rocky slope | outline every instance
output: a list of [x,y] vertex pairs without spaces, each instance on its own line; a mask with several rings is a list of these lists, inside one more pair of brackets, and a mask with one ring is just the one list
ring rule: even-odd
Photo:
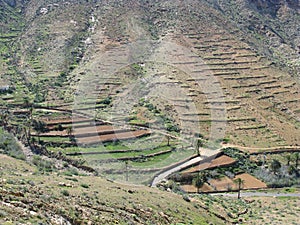
[[283,65],[289,67],[288,69],[295,75],[299,74],[299,53],[300,49],[299,24],[298,26],[300,8],[299,1],[285,1],[281,0],[277,1],[248,1],[239,1],[237,5],[234,1],[218,1],[218,7],[231,19],[243,30],[246,36],[251,37],[248,41],[263,54],[269,57],[274,62],[281,66]]
[[198,203],[193,203],[185,201],[182,196],[171,193],[163,192],[156,189],[139,186],[135,187],[113,183],[98,177],[74,174],[70,175],[70,168],[68,173],[61,171],[46,172],[45,168],[37,167],[1,154],[0,155],[1,168],[0,189],[0,224],[19,224],[21,223],[32,224],[144,224],[229,224],[230,223],[221,219],[212,212],[207,211]]
[[[201,127],[196,131],[208,139],[211,125],[220,121],[214,117],[221,103],[225,103],[226,117],[220,122],[226,122],[226,128],[218,127],[233,144],[264,147],[280,145],[297,145],[299,141],[299,1],[216,1],[212,0],[202,1],[193,0],[185,1],[89,1],[2,1],[2,20],[1,65],[2,81],[11,84],[19,92],[14,94],[16,102],[22,101],[22,96],[28,95],[37,103],[58,105],[68,103],[72,109],[72,100],[77,93],[76,89],[81,80],[92,82],[87,76],[95,76],[105,70],[96,70],[102,56],[118,46],[125,46],[138,40],[157,40],[174,43],[188,48],[205,63],[222,91],[218,99],[208,101],[204,99],[216,97],[202,95],[199,89],[187,75],[179,74],[173,76],[187,92],[201,116],[190,115],[177,109],[167,110],[163,108],[163,101],[155,100],[157,105],[164,113],[172,115],[178,124],[188,121],[198,121]],[[161,72],[171,77],[171,69],[160,67]],[[187,66],[190,60],[186,57],[181,59]],[[112,90],[108,93],[102,93],[101,98],[111,94]],[[135,81],[136,77],[132,76],[130,81]],[[124,78],[121,82],[125,86],[126,82]],[[171,101],[169,105],[177,105]],[[119,94],[125,93],[118,89]],[[13,23],[6,23],[12,19]],[[150,72],[146,76],[152,76]]]

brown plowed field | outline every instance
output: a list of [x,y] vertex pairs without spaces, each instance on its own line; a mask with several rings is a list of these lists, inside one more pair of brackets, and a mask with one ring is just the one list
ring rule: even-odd
[[121,129],[113,126],[107,125],[103,125],[101,126],[92,126],[79,128],[75,128],[74,131],[74,135],[89,134],[96,134],[94,135],[100,134],[117,133],[122,131],[125,132],[127,131],[125,129]]
[[233,188],[235,184],[233,182],[230,178],[226,177],[222,177],[224,178],[217,179],[213,179],[209,181],[210,185],[211,186],[217,191],[226,191]]
[[207,163],[203,163],[197,166],[192,167],[192,168],[184,172],[188,173],[192,173],[207,169],[211,169],[216,167],[227,166],[232,164],[236,162],[237,161],[228,156],[224,155],[223,155],[219,157],[215,159],[214,159],[210,162]]
[[[127,130],[115,128],[112,126],[106,125],[102,125],[100,126],[88,126],[74,129],[73,135],[81,135],[85,134],[88,136],[94,136],[98,135],[111,133],[115,133],[123,131],[125,132]],[[65,129],[62,131],[52,131],[40,134],[40,136],[66,136],[68,135]]]
[[[188,193],[195,193],[197,192],[197,188],[193,185],[184,185],[180,186],[182,190]],[[205,183],[200,189],[200,192],[213,192],[214,190],[209,184]]]
[[[128,130],[116,128],[112,126],[108,125],[102,125],[98,126],[88,126],[79,128],[75,128],[73,132],[73,135],[79,135],[94,136],[104,134],[115,133],[124,132],[128,131]],[[68,136],[66,130],[62,130],[64,131],[52,131],[40,134],[40,136]]]
[[[224,191],[237,190],[238,188],[237,184],[233,183],[235,179],[240,178],[244,181],[244,183],[241,188],[244,189],[258,189],[267,188],[267,185],[263,182],[254,177],[249,174],[245,173],[238,175],[233,179],[228,178],[230,177],[225,177],[218,179],[213,179],[208,181],[208,183],[205,183],[200,189],[201,192],[207,192]],[[186,192],[191,193],[195,193],[197,192],[197,188],[193,185],[182,185],[181,188]]]
[[[233,179],[242,178],[240,179],[244,180],[244,182],[243,189],[252,189],[263,188],[267,188],[267,185],[263,182],[254,177],[249,174],[245,173],[242,174],[238,175]],[[236,184],[235,187],[236,189]]]
[[86,137],[82,138],[78,138],[77,140],[79,143],[80,144],[92,144],[101,142],[105,142],[117,140],[123,140],[132,139],[140,137],[147,135],[148,135],[152,132],[145,130],[139,130],[135,131],[131,131],[114,134],[109,134],[98,136]]
[[44,133],[42,133],[38,136],[42,137],[45,136],[43,137],[47,136],[49,137],[52,136],[50,137],[63,136],[68,136],[67,132],[64,130],[62,131],[52,131]]

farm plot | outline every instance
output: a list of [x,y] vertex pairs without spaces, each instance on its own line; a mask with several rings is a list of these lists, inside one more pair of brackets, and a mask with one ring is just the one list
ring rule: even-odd
[[[243,187],[241,188],[246,189],[254,189],[267,188],[267,185],[263,182],[252,176],[246,173],[241,174],[237,175],[236,175],[234,179],[235,180],[239,178],[243,180],[244,182]],[[237,185],[235,185],[235,190],[237,187]]]
[[136,131],[127,131],[118,133],[110,134],[104,134],[99,136],[95,136],[81,137],[76,138],[78,144],[81,145],[90,145],[99,143],[115,141],[120,140],[126,140],[133,139],[145,136],[151,134],[151,132],[146,130],[138,130]]
[[54,120],[50,120],[44,119],[46,125],[49,131],[38,135],[46,140],[47,137],[49,141],[50,140],[63,140],[68,137],[76,137],[77,144],[81,145],[84,144],[95,144],[101,142],[108,142],[120,140],[134,139],[136,138],[145,136],[150,134],[151,132],[147,130],[133,130],[116,127],[109,125],[105,125],[105,123],[101,121],[95,121],[84,117],[70,118],[67,117]]
[[115,127],[111,125],[95,125],[97,126],[92,126],[78,127],[74,129],[74,134],[77,138],[84,137],[95,136],[99,135],[98,136],[107,134],[120,133],[128,131],[128,129],[121,128],[119,127]]
[[[212,179],[208,180],[205,184],[204,183],[200,189],[201,192],[207,192],[205,193],[214,192],[219,192],[236,190],[238,189],[238,185],[234,182],[236,179],[241,178],[243,181],[241,188],[245,190],[258,189],[268,188],[267,187],[267,185],[263,182],[252,176],[246,173],[235,176],[233,179],[232,179],[226,176],[222,177],[223,178]],[[181,185],[180,187],[185,191],[189,193],[193,193],[197,192],[197,188],[195,186],[191,185]]]
[[[198,189],[193,185],[181,185],[180,187],[184,192],[189,193],[197,193],[198,191]],[[208,184],[206,182],[199,190],[199,192],[207,193],[215,191],[214,190],[214,188]]]
[[234,183],[231,179],[225,176],[225,177],[220,178],[216,179],[211,179],[213,180],[208,181],[209,185],[216,191],[228,191],[232,189],[232,186],[233,188],[235,184]]
[[53,117],[44,116],[40,118],[45,122],[48,131],[43,133],[32,133],[50,150],[56,152],[60,152],[71,158],[85,162],[84,165],[91,166],[100,173],[114,180],[124,181],[127,180],[125,176],[124,163],[127,162],[131,165],[127,169],[127,176],[130,176],[130,182],[136,183],[138,179],[141,182],[149,182],[152,177],[161,169],[167,166],[193,154],[192,150],[181,152],[187,147],[174,139],[167,138],[161,134],[152,132],[148,129],[138,129],[130,126],[129,124],[124,127],[117,124],[112,124],[98,120],[94,121],[84,117],[77,117],[71,118],[67,116]]
[[202,170],[208,169],[212,169],[217,167],[228,166],[235,163],[237,161],[229,156],[223,155],[218,157],[217,158],[212,160],[211,162],[203,163],[199,165],[193,167],[189,169],[184,171],[184,173],[193,173],[198,172]]

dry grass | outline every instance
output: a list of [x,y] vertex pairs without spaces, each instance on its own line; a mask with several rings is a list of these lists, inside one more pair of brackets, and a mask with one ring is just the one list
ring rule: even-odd
[[19,161],[4,155],[0,155],[1,169],[0,192],[0,223],[3,224],[31,222],[35,223],[47,221],[57,225],[57,220],[63,217],[72,223],[85,224],[127,224],[130,222],[134,224],[143,224],[147,223],[160,224],[182,223],[203,224],[211,222],[215,224],[223,224],[225,223],[213,216],[207,215],[206,211],[193,204],[184,201],[181,196],[172,193],[162,192],[157,189],[140,186],[123,185],[107,181],[99,177],[91,176],[77,176],[79,175],[68,176],[64,175],[63,171],[42,174],[34,167],[22,161]]

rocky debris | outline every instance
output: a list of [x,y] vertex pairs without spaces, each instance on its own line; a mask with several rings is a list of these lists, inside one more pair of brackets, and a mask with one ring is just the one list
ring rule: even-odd
[[136,192],[132,190],[128,190],[129,195],[130,194],[134,194]]
[[73,188],[74,186],[73,185],[68,183],[61,182],[57,185],[61,187],[66,187]]
[[48,13],[48,9],[46,8],[41,8],[39,12],[41,13],[39,14],[46,15]]

